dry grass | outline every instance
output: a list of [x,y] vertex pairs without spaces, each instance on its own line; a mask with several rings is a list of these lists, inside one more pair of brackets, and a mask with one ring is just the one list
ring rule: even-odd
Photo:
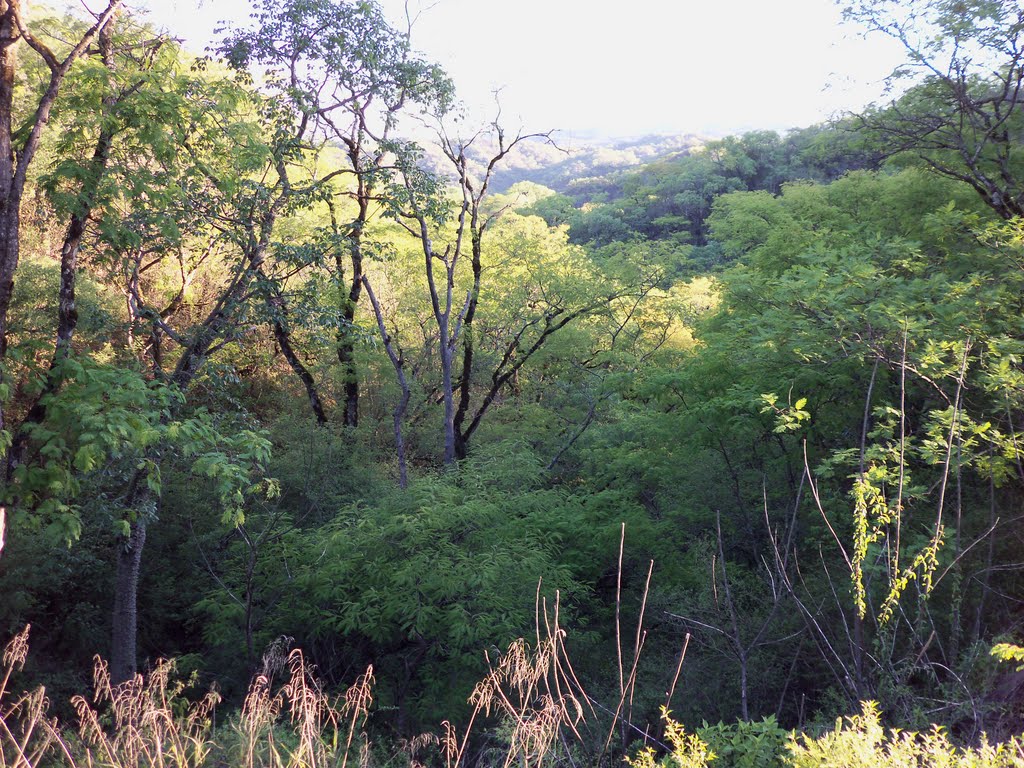
[[210,717],[220,697],[212,691],[183,711],[175,706],[183,686],[179,683],[171,684],[174,662],[160,660],[147,679],[140,675],[121,685],[112,686],[107,664],[97,656],[94,662],[92,703],[81,695],[71,699],[78,718],[78,757],[73,757],[70,749],[65,750],[73,765],[109,768],[185,768],[204,764],[213,747],[209,739]]
[[[373,668],[369,667],[341,697],[325,692],[300,650],[288,650],[292,638],[281,638],[270,646],[236,717],[216,732],[212,726],[214,709],[221,697],[213,690],[193,704],[181,696],[185,685],[176,681],[173,662],[161,661],[146,677],[139,675],[127,683],[112,685],[106,662],[95,658],[92,698],[77,696],[72,699],[78,722],[72,730],[47,717],[48,702],[42,687],[5,705],[11,675],[24,666],[28,651],[28,627],[5,648],[0,696],[0,768],[330,768],[367,767],[370,762],[368,737],[363,732],[372,702]],[[537,588],[535,644],[518,639],[496,658],[487,655],[488,671],[470,695],[471,714],[462,730],[445,720],[441,735],[425,734],[398,744],[409,767],[422,768],[439,755],[446,768],[462,768],[470,763],[533,768],[567,757],[571,764],[570,741],[605,746],[587,762],[603,764],[617,724],[627,722],[625,711],[631,704],[637,663],[643,644],[643,632],[638,626],[631,668],[625,678],[620,665],[620,697],[614,709],[596,703],[583,689],[573,669],[565,645],[565,632],[559,625],[558,596],[550,607]],[[500,723],[505,742],[499,754],[466,756],[474,730],[485,718]],[[586,725],[589,740],[580,734]],[[594,703],[604,712],[599,719]]]
[[174,662],[161,660],[147,676],[138,675],[124,684],[112,685],[106,662],[95,659],[92,697],[77,696],[72,699],[78,722],[75,730],[65,728],[47,716],[48,702],[43,687],[7,702],[11,676],[23,668],[28,652],[28,627],[5,646],[0,690],[0,768],[194,768],[224,766],[235,768],[347,768],[351,753],[356,750],[361,767],[367,763],[366,739],[357,733],[365,723],[372,699],[372,667],[341,697],[331,697],[321,687],[298,649],[286,656],[287,681],[273,692],[268,674],[254,678],[237,721],[216,739],[211,719],[220,696],[213,690],[192,704],[180,697],[185,685],[174,680]]
[[[214,690],[190,704],[181,695],[185,685],[175,679],[173,662],[161,660],[149,674],[113,686],[106,662],[95,659],[92,697],[76,696],[71,700],[78,720],[76,729],[64,728],[46,714],[48,705],[43,687],[0,705],[0,768],[222,768],[348,768],[350,763],[365,768],[369,765],[369,743],[363,730],[372,703],[373,671],[371,666],[342,696],[332,696],[323,690],[300,650],[292,650],[281,665],[289,673],[286,682],[274,688],[274,664],[264,664],[264,673],[254,677],[236,720],[215,733],[211,721],[219,696]],[[447,768],[463,767],[470,737],[481,716],[497,718],[508,725],[508,747],[501,761],[504,768],[541,766],[564,730],[579,737],[577,726],[584,721],[586,697],[565,654],[564,631],[557,626],[557,605],[551,618],[543,607],[545,631],[533,648],[520,638],[497,659],[488,658],[490,670],[469,698],[472,709],[468,725],[461,732],[445,721],[442,736],[423,734],[401,745],[411,768],[426,768],[420,757],[432,749],[438,749]],[[0,702],[4,702],[12,674],[23,668],[28,652],[28,627],[5,646]]]

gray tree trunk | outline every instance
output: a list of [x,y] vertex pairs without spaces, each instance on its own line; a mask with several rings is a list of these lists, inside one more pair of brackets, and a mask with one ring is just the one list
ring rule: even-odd
[[147,521],[144,513],[140,513],[136,521],[131,523],[129,536],[117,550],[110,673],[112,683],[116,685],[132,679],[137,671],[137,596],[142,554],[146,538]]

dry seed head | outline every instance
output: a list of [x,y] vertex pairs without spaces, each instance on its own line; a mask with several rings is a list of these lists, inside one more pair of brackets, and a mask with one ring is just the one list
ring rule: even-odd
[[356,719],[367,716],[369,708],[372,702],[372,688],[375,681],[372,664],[366,670],[345,693],[341,713],[344,716]]
[[[420,751],[426,747],[440,744],[439,738],[434,733],[423,733],[413,737],[411,740],[400,742],[401,747],[406,751],[409,757],[409,764],[410,768],[427,768],[427,766],[420,762],[417,758]],[[450,727],[450,723],[446,721],[441,725]]]
[[93,659],[93,684],[94,694],[93,699],[95,703],[99,703],[103,701],[113,701],[113,694],[108,665],[106,661],[97,654]]
[[292,637],[282,635],[271,642],[264,653],[261,662],[261,674],[270,679],[276,674],[285,671],[289,658],[289,649],[294,641]]
[[279,713],[282,705],[282,700],[280,696],[270,697],[269,679],[263,675],[258,675],[252,682],[243,704],[242,715],[248,731],[252,734],[265,724],[274,720]]
[[500,682],[496,671],[491,669],[485,677],[476,684],[469,698],[469,702],[476,710],[483,710],[485,714],[490,715],[490,710],[495,698],[495,693],[500,687]]
[[[438,744],[441,742],[435,733],[424,732],[415,736],[410,740],[404,742],[403,747],[411,754],[415,754],[425,747]],[[450,723],[446,721],[442,725],[448,725],[450,728]]]
[[137,674],[135,677],[111,688],[112,706],[115,717],[115,727],[119,730],[127,725],[136,723],[143,710],[143,698],[144,682],[141,674]]
[[545,695],[540,698],[540,709],[524,711],[516,722],[508,755],[506,759],[506,765],[510,765],[517,755],[522,755],[524,762],[528,765],[535,757],[538,762],[548,751],[558,732],[564,711],[563,707],[549,696]]
[[189,729],[193,729],[205,726],[209,720],[216,705],[221,702],[222,698],[217,690],[209,690],[203,698],[192,707],[189,713],[187,721]]
[[154,701],[158,701],[162,704],[165,704],[167,699],[169,679],[175,665],[173,661],[164,659],[159,659],[154,668],[150,673],[145,685],[145,692],[148,697]]
[[42,718],[49,705],[49,701],[45,694],[45,687],[41,686],[29,693],[25,694],[18,706],[23,708],[23,719],[28,722],[34,722]]
[[26,624],[23,630],[12,638],[5,647],[3,655],[3,662],[4,666],[10,669],[18,668],[19,670],[23,668],[27,658],[29,646],[28,642],[31,624]]
[[79,735],[87,745],[95,745],[102,740],[103,734],[97,713],[93,710],[85,698],[77,694],[71,699],[71,703],[76,712],[79,723]]
[[458,738],[454,727],[447,719],[441,723],[444,734],[439,741],[442,752],[448,762],[456,758],[459,751]]
[[524,638],[518,638],[510,644],[505,654],[499,659],[498,669],[506,678],[510,678],[514,675],[514,671],[524,666],[529,664],[527,647]]

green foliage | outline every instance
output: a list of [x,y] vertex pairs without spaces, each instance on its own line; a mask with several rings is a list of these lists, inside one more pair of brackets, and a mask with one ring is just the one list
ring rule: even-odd
[[[26,206],[26,259],[19,271],[1,390],[12,427],[44,396],[25,429],[27,448],[7,487],[12,533],[0,563],[4,626],[32,618],[46,639],[45,675],[63,696],[76,673],[61,667],[104,646],[114,577],[110,554],[136,522],[152,520],[139,583],[140,649],[145,657],[179,649],[236,695],[278,638],[295,638],[333,687],[375,664],[382,724],[402,733],[464,711],[466,696],[486,669],[483,653],[537,633],[537,597],[580,628],[572,642],[586,651],[577,671],[598,702],[616,702],[621,628],[639,619],[644,652],[630,719],[652,719],[687,632],[693,641],[675,704],[687,724],[749,713],[773,718],[687,733],[669,720],[670,756],[639,755],[633,765],[778,765],[784,724],[831,717],[870,695],[908,726],[942,720],[970,740],[991,720],[995,664],[983,652],[1018,620],[1020,541],[1012,528],[1021,500],[1024,393],[1024,219],[998,220],[969,179],[937,178],[903,157],[876,173],[881,156],[902,148],[963,170],[955,147],[884,147],[848,125],[724,138],[603,179],[582,179],[561,196],[527,183],[484,202],[480,294],[467,271],[473,239],[450,278],[450,339],[440,340],[423,280],[424,252],[408,225],[420,214],[434,241],[432,266],[453,257],[462,198],[397,126],[408,111],[447,112],[452,85],[371,2],[263,0],[249,28],[231,32],[221,48],[228,65],[192,59],[125,17],[117,27],[113,61],[83,60],[70,73],[44,172]],[[799,765],[1000,760],[998,750],[954,751],[942,735],[886,735],[871,708],[831,735],[794,740],[790,760]],[[405,427],[411,486],[394,489],[391,414],[398,388],[375,327],[349,296],[356,249],[381,301],[385,331],[412,386]],[[938,35],[920,53],[931,55],[960,38],[979,52],[1017,28],[1007,2],[922,3]],[[70,216],[90,211],[77,274],[79,322],[70,354],[52,369],[57,245]],[[488,408],[467,459],[436,475],[439,403],[445,393]],[[945,138],[962,110],[936,72],[877,118],[907,130],[931,115]],[[969,136],[980,166],[1020,175],[1018,104],[1004,119],[1009,157]],[[444,343],[472,351],[472,368],[440,392],[437,356]],[[357,377],[360,427],[335,426],[342,389]],[[964,81],[963,97],[989,115],[989,75]],[[310,424],[304,388],[317,387],[328,418]],[[107,168],[93,163],[96,141],[110,134]],[[270,326],[286,327],[293,354],[288,360]],[[466,294],[476,297],[472,322],[456,320]],[[997,643],[994,654],[1020,664],[1019,648]],[[900,9],[889,1],[859,3],[877,15]],[[262,88],[227,66],[259,68]],[[338,338],[351,341],[355,367],[340,359]],[[45,85],[44,71],[26,71],[28,90]],[[628,534],[621,565],[615,560],[623,522]]]
[[[368,101],[381,101],[381,122],[392,121],[399,106],[408,99],[443,114],[452,98],[452,85],[438,67],[418,57],[411,51],[408,36],[391,28],[377,2],[345,2],[341,0],[316,0],[312,2],[261,2],[254,12],[255,29],[234,31],[219,47],[231,67],[242,69],[255,65],[266,67],[270,85],[285,94],[296,113],[318,121],[320,108],[333,104],[355,112],[364,110]],[[331,88],[324,88],[323,73],[329,73]]]
[[778,406],[778,395],[771,393],[761,394],[764,405],[760,413],[775,415],[776,425],[773,431],[778,434],[797,431],[810,420],[811,414],[806,410],[807,398],[800,398],[796,402],[784,407]]
[[625,761],[633,768],[705,768],[716,759],[717,755],[702,738],[699,734],[687,733],[684,727],[670,718],[670,712],[663,709],[661,714],[665,724],[665,737],[673,751],[656,760],[656,753],[653,748],[647,747],[636,756]]
[[1024,647],[1008,643],[996,643],[991,650],[991,655],[1002,662],[1016,663],[1020,662],[1021,664],[1016,671],[1024,671]]
[[993,211],[1007,220],[1024,215],[1024,168],[1018,152],[1023,122],[1017,99],[1024,80],[1024,66],[1018,41],[1024,28],[1024,12],[1016,0],[967,0],[963,2],[917,0],[899,4],[877,0],[859,0],[846,5],[845,16],[894,39],[905,50],[906,61],[889,76],[889,85],[910,78],[917,80],[889,105],[872,107],[859,117],[863,132],[887,152],[970,186]]
[[1015,739],[995,746],[983,738],[979,747],[963,749],[955,746],[943,729],[936,727],[926,733],[915,733],[896,729],[886,732],[882,725],[877,705],[866,701],[861,714],[837,722],[834,730],[816,738],[809,735],[795,735],[789,745],[789,756],[787,763],[794,768],[841,766],[845,768],[902,766],[911,765],[927,768],[943,768],[955,766],[970,766],[974,768],[1016,768],[1024,763],[1020,742]]
[[161,418],[169,414],[177,396],[168,389],[150,384],[132,371],[98,365],[87,359],[69,357],[60,361],[56,372],[65,383],[60,390],[44,398],[47,414],[46,421],[28,426],[32,455],[15,469],[10,492],[19,500],[17,522],[26,525],[32,520],[45,522],[52,539],[69,543],[81,535],[77,500],[82,474],[96,472],[121,476],[138,471],[155,490],[160,484],[159,468],[147,454],[162,438]]
[[697,734],[715,754],[713,765],[717,768],[774,768],[782,763],[791,734],[779,726],[774,716],[770,716],[758,721],[741,721],[728,725],[721,723],[714,725],[705,724],[697,730]]
[[373,660],[381,684],[380,699],[425,722],[462,708],[475,681],[485,670],[482,648],[503,647],[515,637],[533,637],[538,584],[549,601],[559,590],[563,613],[570,616],[586,593],[560,555],[584,519],[579,503],[558,490],[543,488],[536,460],[522,450],[513,457],[479,457],[456,475],[416,479],[405,492],[389,491],[373,502],[344,507],[328,525],[280,541],[277,556],[287,558],[294,582],[283,587],[303,599],[284,601],[267,620],[269,626],[293,632],[304,645]]
[[759,131],[708,142],[702,146],[656,162],[605,183],[611,200],[583,199],[581,208],[571,212],[562,198],[548,198],[537,203],[534,210],[552,223],[568,223],[573,241],[599,245],[639,238],[694,246],[694,266],[712,271],[721,269],[728,257],[717,249],[707,221],[717,197],[731,192],[760,190],[777,195],[783,183],[799,180],[831,181],[852,170],[878,167],[878,152],[861,147],[857,138],[843,125],[794,131],[784,137],[770,131]]
[[58,391],[43,397],[46,419],[27,426],[31,454],[15,470],[9,491],[18,501],[17,524],[44,523],[53,539],[69,543],[81,536],[79,501],[83,478],[89,477],[101,486],[126,483],[129,491],[113,494],[114,507],[125,506],[117,525],[122,528],[144,510],[132,509],[135,486],[143,485],[158,495],[162,485],[161,460],[168,450],[190,461],[192,471],[210,479],[220,502],[225,523],[240,523],[246,495],[276,493],[276,484],[260,475],[269,458],[271,445],[264,435],[245,429],[226,435],[218,421],[202,411],[187,419],[173,419],[184,399],[176,390],[146,380],[133,370],[97,364],[88,358],[66,357],[59,361],[53,373],[64,383]]

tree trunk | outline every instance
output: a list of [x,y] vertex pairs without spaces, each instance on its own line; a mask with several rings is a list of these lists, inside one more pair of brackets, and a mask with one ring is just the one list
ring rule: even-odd
[[287,321],[288,309],[283,295],[278,285],[270,280],[261,268],[258,273],[265,284],[265,300],[270,311],[272,328],[278,345],[293,371],[303,384],[313,413],[319,425],[325,425],[328,421],[323,404],[312,375],[293,347]]
[[482,269],[482,241],[483,231],[478,223],[478,214],[479,202],[472,209],[471,228],[471,263],[473,278],[473,285],[468,301],[463,324],[463,358],[459,389],[459,400],[453,423],[455,438],[455,457],[460,461],[468,456],[468,434],[462,427],[469,411],[473,384],[473,370],[475,337],[473,331],[473,323],[480,296]]
[[455,410],[452,369],[453,353],[448,341],[448,330],[447,323],[443,323],[441,330],[441,345],[440,354],[442,370],[442,387],[444,411],[444,441],[443,462],[445,466],[453,465],[457,459],[456,444],[456,434],[454,426]]
[[277,343],[293,371],[304,385],[309,403],[318,424],[322,426],[326,424],[328,420],[320,397],[311,373],[298,356],[291,343],[290,335],[284,325],[276,319],[273,323],[273,329]]
[[[14,287],[14,276],[19,260],[20,217],[21,191],[15,183],[17,162],[12,141],[13,127],[12,123],[14,91],[17,63],[16,44],[20,37],[15,18],[20,12],[19,2],[15,0],[0,0],[0,10],[4,11],[0,19],[0,359],[6,356],[8,325],[8,315]],[[4,414],[0,405],[0,430],[7,428]]]
[[137,673],[137,597],[142,553],[146,538],[147,521],[144,513],[140,512],[138,518],[131,523],[129,537],[117,548],[111,653],[111,682],[115,685],[129,680]]
[[360,234],[350,235],[350,249],[352,272],[348,293],[343,298],[342,327],[339,333],[337,355],[342,367],[345,396],[344,423],[346,427],[357,428],[359,417],[359,390],[358,371],[355,359],[355,319],[357,306],[361,295],[363,273]]
[[[335,266],[339,287],[341,316],[337,339],[337,356],[342,368],[344,387],[344,426],[353,428],[358,426],[359,412],[359,389],[358,372],[355,360],[355,316],[363,285],[362,231],[368,216],[369,204],[368,191],[361,177],[357,197],[360,212],[346,235],[351,271],[347,292],[344,288],[345,267],[341,250],[335,249]],[[335,235],[339,237],[339,230],[333,205],[330,210]],[[358,168],[359,153],[353,151],[350,155],[354,167]]]
[[[19,257],[20,212],[21,192],[15,185],[17,163],[12,142],[13,128],[12,124],[14,91],[17,63],[16,44],[20,37],[16,22],[16,16],[20,11],[18,0],[0,0],[0,107],[0,360],[5,356],[7,344],[7,316],[13,292],[13,280]],[[6,428],[4,414],[0,408],[0,431]]]

